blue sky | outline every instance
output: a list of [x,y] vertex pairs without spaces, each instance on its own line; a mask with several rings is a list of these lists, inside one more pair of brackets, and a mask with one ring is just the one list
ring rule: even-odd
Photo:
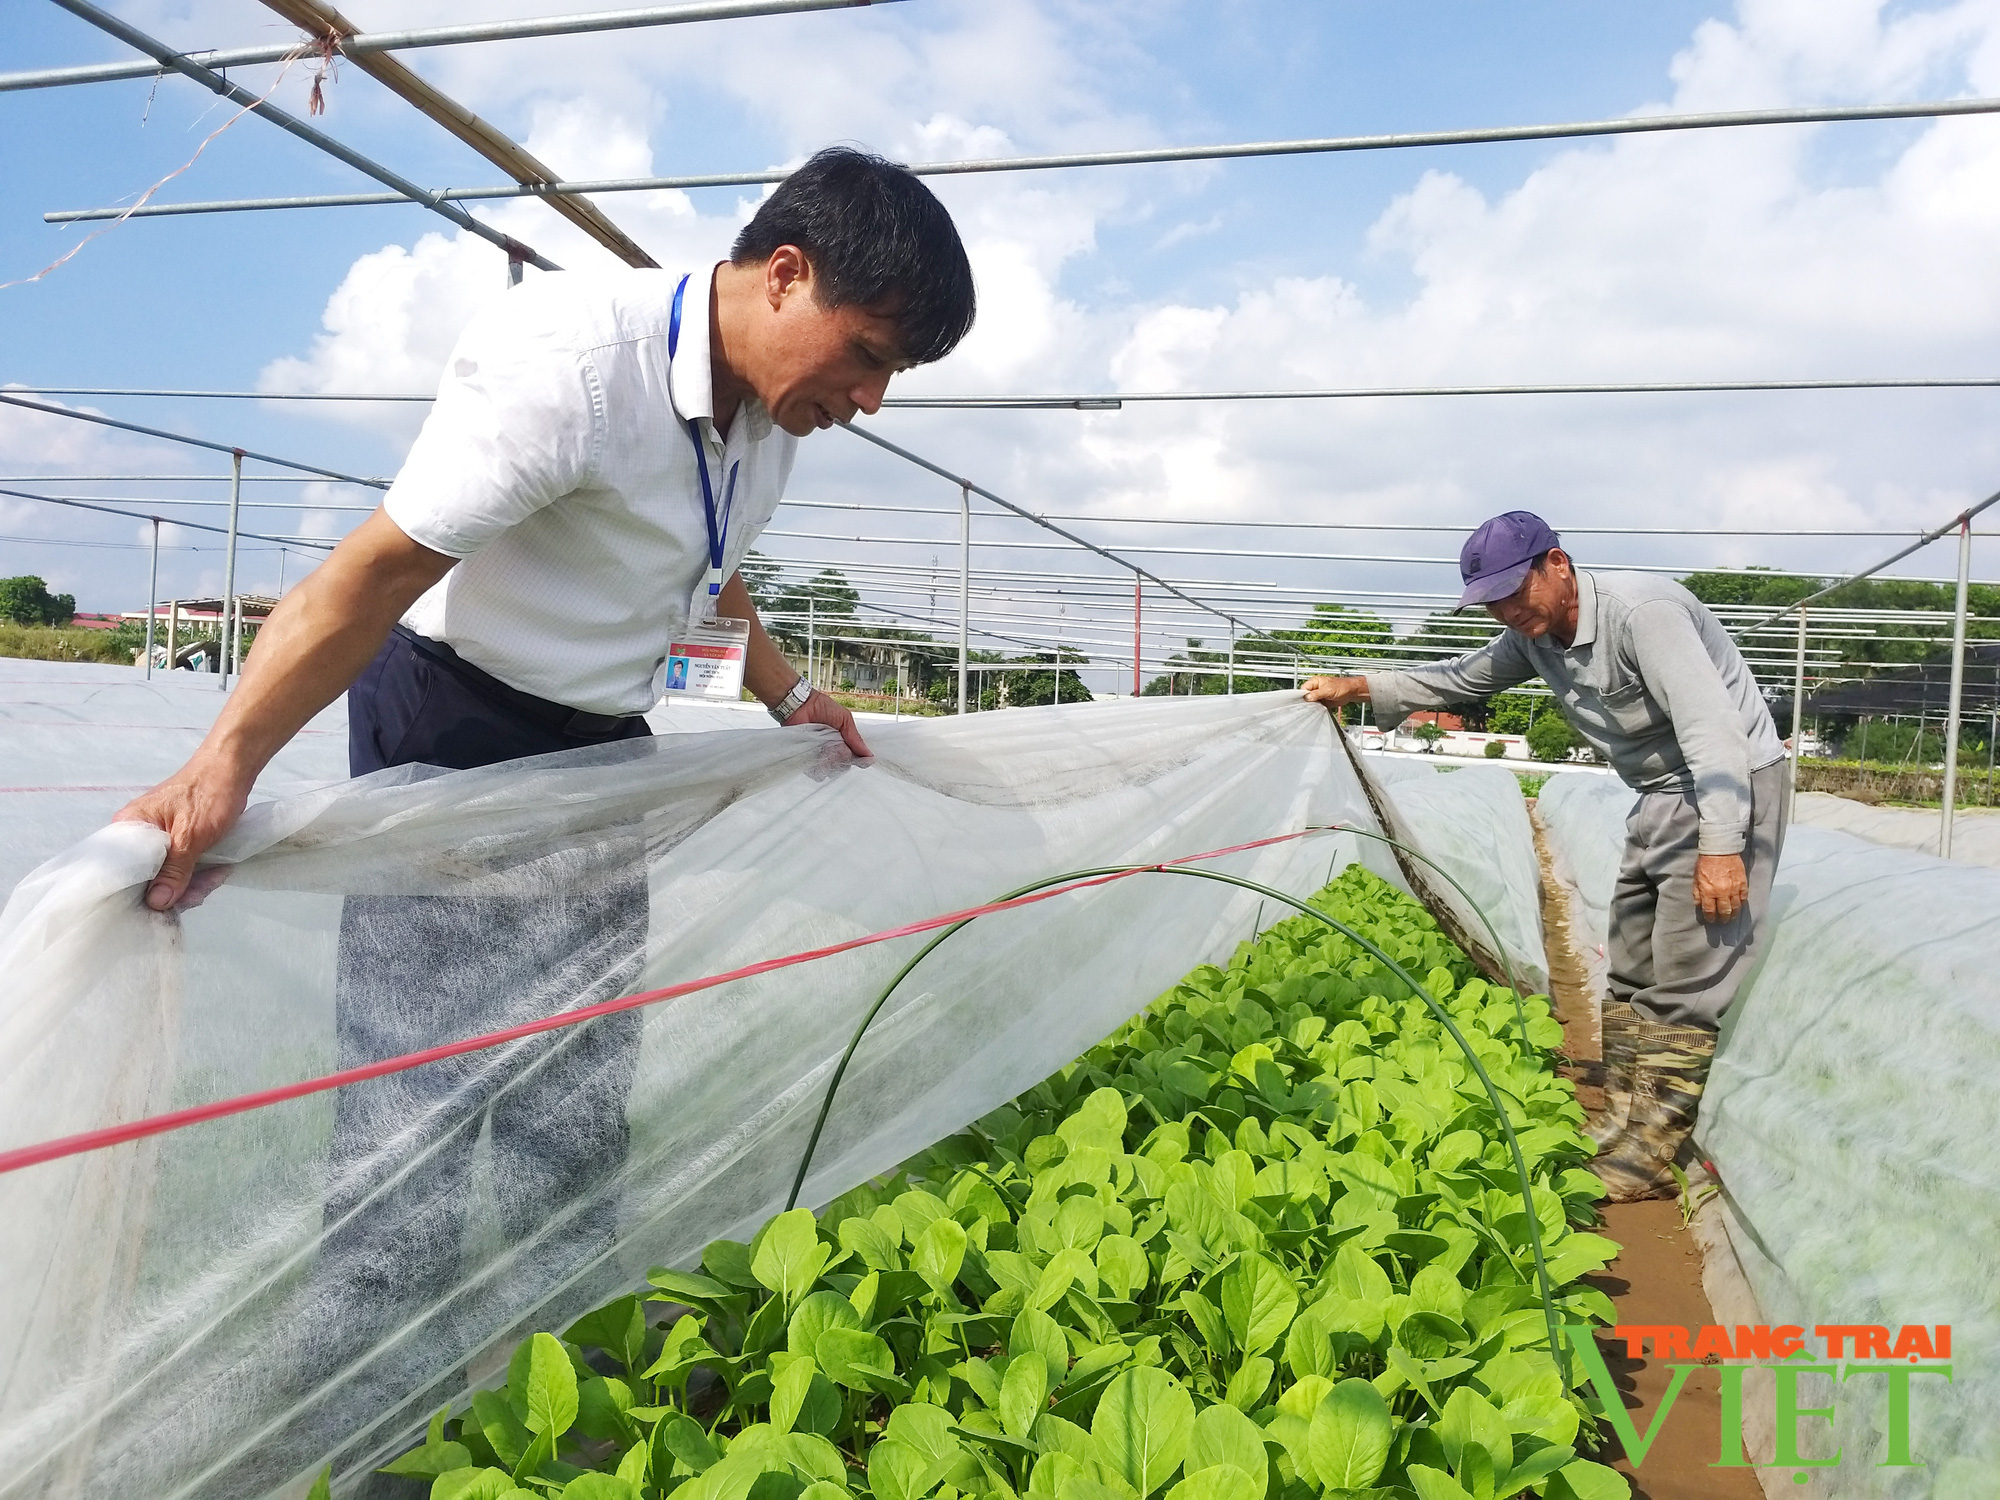
[[[2000,120],[1973,119],[960,179],[936,184],[963,227],[981,276],[983,324],[960,354],[909,379],[911,391],[1222,388],[1450,381],[1669,379],[1996,373]],[[908,0],[879,8],[406,54],[436,83],[575,176],[768,167],[840,138],[910,158],[1455,127],[1658,111],[2000,93],[2000,4],[1750,0],[1740,5]],[[1989,393],[1149,409],[1101,415],[885,413],[880,429],[1036,508],[1104,518],[1093,538],[1137,543],[1131,518],[1469,525],[1494,510],[1531,503],[1562,525],[1913,527],[1937,522],[2000,474]],[[498,254],[413,207],[135,221],[104,235],[43,281],[0,291],[0,384],[410,390],[432,382],[458,325],[504,282]],[[12,143],[0,196],[0,282],[34,273],[79,236],[40,223],[42,210],[124,202],[176,167],[233,111],[181,79],[0,94],[0,129]],[[415,413],[100,398],[108,413],[370,473],[393,473]],[[349,68],[330,85],[324,128],[424,184],[490,183],[500,175]],[[242,119],[155,200],[352,190],[356,175],[255,119]],[[40,419],[0,419],[0,464],[8,474],[214,471],[209,461]],[[1437,567],[1192,554],[1155,559],[1181,577],[1270,583],[1330,596],[1447,585]],[[602,204],[665,262],[714,257],[753,202],[749,189],[603,198]],[[841,434],[807,442],[794,498],[944,506],[954,497]],[[1584,549],[1605,562],[1758,562],[1837,569],[1889,550],[1876,540],[1606,539]],[[145,591],[142,554],[0,540],[0,573],[38,571],[90,608],[133,607]],[[254,0],[127,0],[117,12],[178,47],[244,45],[290,34]],[[1456,538],[1390,533],[1259,533],[1190,525],[1147,530],[1152,545],[1445,557]],[[117,58],[121,47],[51,5],[0,9],[0,69]],[[794,512],[777,527],[870,535],[870,544],[770,540],[785,558],[915,560],[887,534],[947,538],[945,520]],[[377,0],[345,7],[360,26],[417,25],[596,6]],[[130,543],[131,524],[0,501],[0,535]],[[539,204],[474,210],[580,271],[605,260]],[[168,593],[220,576],[213,553],[170,554]],[[274,97],[302,113],[308,69],[296,64]],[[263,517],[332,534],[353,516]]]

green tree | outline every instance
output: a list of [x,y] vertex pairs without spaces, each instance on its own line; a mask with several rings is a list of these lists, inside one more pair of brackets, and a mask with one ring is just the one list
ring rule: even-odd
[[1581,741],[1560,713],[1552,709],[1538,714],[1533,726],[1527,732],[1527,740],[1531,756],[1537,761],[1560,762],[1567,760],[1571,752]]
[[1414,631],[1397,642],[1404,656],[1413,663],[1429,659],[1443,659],[1467,654],[1484,645],[1504,628],[1482,611],[1463,613],[1440,611],[1429,615]]
[[1297,629],[1281,629],[1270,632],[1270,639],[1292,643],[1314,656],[1333,658],[1327,669],[1331,670],[1350,664],[1353,658],[1379,659],[1394,635],[1389,622],[1367,610],[1335,602],[1321,602],[1314,605],[1305,625]]
[[15,624],[57,626],[68,625],[75,613],[75,598],[68,594],[51,594],[40,576],[25,575],[0,580],[0,618]]
[[776,608],[782,589],[779,563],[753,548],[738,569],[738,575],[744,583],[753,603],[760,613]]
[[1490,732],[1501,734],[1525,734],[1542,711],[1554,712],[1552,705],[1520,691],[1496,694],[1485,706],[1487,727]]

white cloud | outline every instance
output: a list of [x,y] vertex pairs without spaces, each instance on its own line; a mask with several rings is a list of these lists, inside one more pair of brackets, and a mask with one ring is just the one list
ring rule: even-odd
[[[1377,214],[1368,254],[1408,280],[1405,293],[1364,295],[1355,271],[1266,279],[1246,264],[1237,295],[1207,303],[1134,300],[1099,247],[1108,226],[1159,217],[1168,242],[1206,228],[1181,208],[1204,174],[1085,172],[932,179],[960,223],[980,278],[981,324],[952,361],[906,380],[907,390],[1210,389],[1401,384],[1991,373],[2000,344],[2000,125],[1962,118],[1894,127],[1777,128],[1635,137],[1555,149],[1505,191],[1484,192],[1447,170],[1424,171]],[[1909,526],[1936,521],[2000,472],[1989,394],[1445,400],[1129,407],[1116,414],[897,414],[883,420],[896,438],[1047,509],[1160,516],[1468,523],[1521,503],[1573,524]],[[755,103],[770,145],[746,144],[723,165],[796,158],[829,139],[857,140],[913,158],[999,154],[1162,139],[1162,123],[1118,108],[1106,79],[1143,30],[1128,7],[1109,15],[1047,1],[973,6],[894,25],[864,16],[638,32],[538,49],[532,70],[508,47],[450,49],[423,64],[443,85],[494,118],[532,118],[531,147],[565,172],[648,173],[661,153],[693,166],[683,138],[703,99]],[[1892,7],[1881,0],[1743,0],[1732,20],[1704,22],[1670,65],[1671,93],[1632,104],[1643,112],[2000,92],[2000,0]],[[332,298],[315,348],[269,367],[271,389],[426,389],[458,328],[502,280],[491,247],[437,234],[362,258]],[[720,255],[754,198],[704,214],[683,194],[607,196],[605,206],[665,263]],[[799,496],[942,500],[937,484],[837,435],[808,443],[793,490]],[[1679,562],[1774,561],[1828,567],[1871,560],[1876,543],[1716,539],[1592,542],[1598,556]],[[1206,571],[1326,587],[1442,586],[1437,572],[1244,558]],[[602,254],[536,204],[479,209],[566,264],[602,263]],[[1450,554],[1447,537],[1301,541],[1304,551]],[[394,7],[397,25],[463,18],[478,7],[440,3]],[[411,413],[339,411],[341,419],[414,425]],[[1230,536],[1231,546],[1281,548],[1267,533]]]

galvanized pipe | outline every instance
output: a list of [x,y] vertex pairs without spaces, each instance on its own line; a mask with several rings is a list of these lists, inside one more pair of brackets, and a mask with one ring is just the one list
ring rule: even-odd
[[[143,513],[72,499],[10,489],[0,488],[0,496],[29,500],[109,514],[130,519],[145,520],[165,519]],[[284,537],[239,531],[241,537],[283,544],[319,547],[331,550],[336,542],[316,538]],[[227,535],[225,528],[184,521],[169,521],[178,527],[221,535]]]
[[[708,3],[661,6],[531,19],[357,34],[339,39],[336,50],[343,55],[641,28],[690,22],[786,14],[869,5],[871,0],[712,0]],[[0,74],[0,92],[158,76],[158,64],[114,63]],[[181,55],[215,70],[281,61],[298,53],[299,43],[198,51]],[[877,5],[893,0],[872,0]]]
[[[1135,570],[1134,583],[1133,689],[1132,694],[1135,699],[1142,695],[1141,677],[1142,637],[1142,577]],[[1168,685],[1171,689],[1171,678]]]
[[967,691],[969,660],[971,554],[970,549],[970,483],[960,482],[960,554],[957,713],[963,716],[967,711]]
[[86,0],[52,0],[57,5],[154,58],[159,67],[176,71],[238,104],[395,191],[398,196],[421,205],[512,255],[527,259],[544,271],[561,269],[522,243],[474,218],[470,214],[336,140],[207,67],[169,49],[160,42]]
[[964,410],[1009,409],[1038,410],[1120,410],[1126,404],[1187,402],[1358,399],[1382,397],[1538,396],[1621,394],[1673,394],[1955,388],[1988,388],[2000,386],[2000,377],[1946,377],[1942,378],[1785,380],[1461,385],[1330,388],[1295,388],[1251,391],[1121,392],[1097,394],[928,396],[886,398],[884,408]]
[[[1757,621],[1731,630],[1732,635],[1740,635],[1772,625],[1795,609],[1800,609],[1849,585],[1872,576],[1969,522],[1974,517],[2000,501],[1999,491],[1968,509],[1946,524],[1922,535],[1913,543],[1873,566],[1819,590]],[[1942,582],[1946,580],[1923,580]]]
[[1961,522],[1948,703],[1939,852],[1941,858],[1951,858],[1956,800],[1959,738],[1961,722],[1971,545],[1971,522],[1967,519]]
[[237,551],[242,451],[237,449],[233,457],[233,471],[226,547],[222,618],[225,635],[221,644],[221,686],[226,692],[237,657],[235,622],[237,610],[235,599],[235,575]]
[[[1710,112],[1496,128],[1285,140],[1003,158],[958,160],[910,164],[909,171],[921,177],[1252,158],[1599,137],[1752,126],[1891,120],[2000,113],[2000,97],[1873,106]],[[381,194],[318,195],[144,206],[130,216],[151,217],[176,214],[391,204],[408,200],[435,206],[461,201],[527,197],[550,193],[585,194],[760,185],[783,181],[788,169],[747,172],[460,187]],[[44,214],[48,223],[117,217],[124,209],[92,209]],[[69,7],[82,0],[55,0]],[[195,66],[180,58],[177,65]]]
[[[1741,381],[1659,382],[1304,388],[1242,391],[1124,392],[1095,395],[977,395],[886,398],[883,408],[920,409],[1050,409],[1115,410],[1129,403],[1267,401],[1396,397],[1734,393],[1900,389],[1975,389],[2000,387],[2000,377],[1788,379]],[[162,388],[17,387],[10,387],[21,394],[151,397],[190,399],[368,401],[429,403],[436,399],[431,394],[344,392],[269,392]]]
[[150,682],[153,672],[153,656],[158,575],[160,520],[156,517],[152,519],[148,599],[145,642],[145,678]]
[[[0,403],[44,414],[73,419],[217,452],[232,454],[313,475],[382,490],[389,489],[390,481],[363,478],[309,464],[300,463],[185,435],[132,423],[74,409],[26,400],[10,394],[0,393]],[[57,0],[57,3],[70,4],[74,0]]]
[[1791,732],[1792,765],[1787,788],[1786,823],[1790,825],[1796,821],[1796,802],[1802,753],[1802,710],[1805,684],[1807,625],[1807,611],[1801,607],[1798,614],[1797,645]]
[[1226,621],[1233,619],[1230,615],[1184,592],[1165,580],[1114,553],[1052,523],[1045,518],[945,469],[929,460],[849,421],[840,425],[850,432],[960,486],[964,497],[975,492],[1006,510],[1062,537],[1066,540],[1133,572],[1136,578],[1149,579],[1192,606]]

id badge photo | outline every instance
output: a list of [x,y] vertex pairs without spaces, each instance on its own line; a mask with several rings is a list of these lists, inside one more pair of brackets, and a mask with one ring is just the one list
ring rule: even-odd
[[664,666],[663,694],[668,698],[681,697],[734,702],[741,699],[750,629],[748,620],[717,618],[709,620],[691,620],[670,643]]

